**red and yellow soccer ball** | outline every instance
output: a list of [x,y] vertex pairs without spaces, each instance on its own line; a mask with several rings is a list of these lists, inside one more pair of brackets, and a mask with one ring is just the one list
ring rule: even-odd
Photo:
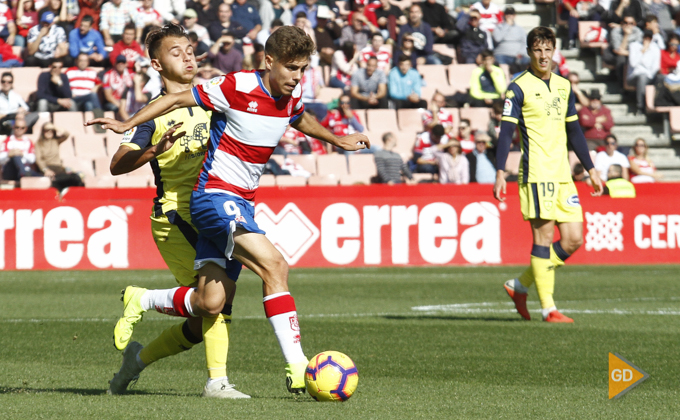
[[357,369],[353,361],[346,355],[340,352],[334,351],[325,351],[314,356],[310,361],[307,367],[305,375],[305,382],[308,393],[317,401],[335,401],[340,402],[345,401],[350,398],[357,388],[358,382],[358,374]]

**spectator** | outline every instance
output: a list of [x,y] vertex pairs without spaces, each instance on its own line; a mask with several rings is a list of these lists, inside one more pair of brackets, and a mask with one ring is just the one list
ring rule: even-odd
[[370,25],[366,17],[359,13],[354,13],[352,16],[351,24],[344,27],[341,32],[340,44],[343,45],[348,42],[350,42],[356,45],[356,49],[359,51],[365,48],[371,35],[371,30]]
[[[497,145],[500,132],[500,127],[503,115],[504,101],[494,101],[491,108],[491,117],[489,121],[487,133],[490,136],[492,145]],[[518,150],[518,139],[516,130],[513,134],[513,141],[510,150],[513,151]]]
[[154,9],[158,11],[165,22],[171,22],[169,23],[180,24],[179,20],[183,15],[186,9],[186,1],[182,0],[154,0],[153,5]]
[[51,12],[47,12],[42,15],[39,25],[34,27],[29,30],[28,37],[27,56],[25,62],[25,66],[31,66],[48,67],[51,59],[58,58],[69,58],[68,53],[69,47],[64,29],[54,24],[55,15]]
[[96,30],[92,28],[93,20],[92,16],[86,15],[81,21],[80,27],[72,30],[69,35],[69,54],[74,60],[81,54],[87,54],[90,65],[99,66],[104,66],[105,61],[108,57],[102,35]]
[[473,70],[470,81],[470,102],[471,106],[491,106],[494,100],[504,99],[505,91],[507,87],[504,70],[494,64],[494,57],[492,52],[488,50],[484,50],[481,55],[482,57],[482,64]]
[[[248,32],[242,24],[232,19],[232,15],[233,13],[231,7],[225,3],[220,3],[217,9],[218,20],[211,23],[208,27],[208,31],[211,39],[215,42],[222,37],[225,33],[230,32],[233,34],[234,39],[242,39]],[[199,23],[201,22],[199,14]]]
[[72,98],[72,93],[67,76],[61,72],[64,64],[60,61],[55,59],[50,64],[49,71],[40,74],[38,79],[37,94],[38,103],[37,110],[39,112],[77,111],[76,105]]
[[447,135],[451,133],[453,126],[453,115],[444,108],[446,105],[446,101],[444,95],[438,91],[434,93],[428,109],[424,110],[421,114],[421,116],[424,131],[430,131],[435,126],[441,124],[444,128],[445,132]]
[[241,70],[243,63],[243,55],[234,47],[235,43],[235,35],[229,32],[226,32],[212,45],[208,54],[208,58],[212,61],[213,66],[224,73],[227,73]]
[[129,89],[133,87],[133,79],[132,74],[128,69],[127,60],[124,55],[119,55],[116,59],[114,67],[105,73],[102,86],[103,87],[105,100],[104,107],[105,110],[117,113],[120,120],[126,120],[129,116],[127,109],[127,94]]
[[588,179],[588,175],[585,170],[582,164],[580,162],[575,164],[572,170],[572,180],[575,182],[584,182]]
[[628,169],[630,166],[629,160],[621,152],[617,151],[617,138],[613,135],[609,135],[605,140],[605,150],[596,154],[594,165],[600,174],[603,181],[606,181],[609,167],[613,164],[618,164],[622,166],[623,170],[623,178],[627,180],[629,179]]
[[669,38],[666,49],[661,51],[660,74],[667,75],[675,71],[677,64],[680,59],[680,55],[678,52],[678,46],[680,43],[680,36],[674,33],[669,36]]
[[[492,0],[482,0],[473,4],[469,9],[478,11],[480,15],[479,24],[479,29],[487,33],[490,40],[492,34],[503,21],[503,13],[498,5],[490,1]],[[493,46],[489,43],[489,49]]]
[[[194,55],[199,56],[203,55],[208,53],[209,49],[210,48],[205,45],[207,44],[198,41],[198,36],[193,32],[189,32],[188,35],[189,39],[194,50]],[[203,64],[205,63],[200,63]]]
[[23,176],[37,176],[39,175],[33,168],[36,159],[34,149],[34,145],[30,138],[26,135],[27,126],[23,119],[17,119],[14,127],[13,134],[5,138],[0,147],[0,165],[4,165],[2,169],[2,178],[5,180],[19,181]]
[[380,0],[381,6],[374,10],[379,31],[385,39],[397,39],[397,28],[406,24],[407,24],[407,19],[400,8],[398,6],[394,5],[388,0]]
[[351,83],[351,89],[352,107],[359,109],[387,108],[387,78],[384,72],[378,69],[378,59],[372,56],[367,63],[366,68],[360,68],[352,74]]
[[444,151],[436,155],[439,168],[439,182],[442,184],[468,184],[470,180],[469,160],[462,153],[460,143],[456,140],[452,140],[444,146]]
[[[106,46],[112,46],[123,38],[123,32],[130,23],[134,24],[136,16],[136,8],[137,2],[130,0],[110,0],[102,5],[100,17],[99,28],[103,36]],[[112,53],[113,57],[117,56]]]
[[630,164],[630,179],[632,183],[648,183],[655,182],[661,179],[663,175],[657,171],[655,166],[648,156],[648,147],[646,141],[642,138],[637,138],[633,149],[632,150],[632,154],[629,158]]
[[29,107],[21,96],[13,90],[13,75],[9,72],[4,72],[0,77],[0,134],[7,135],[11,133],[14,120],[21,117],[25,120],[29,129],[33,126],[39,117],[37,113],[29,113]]
[[[321,120],[321,124],[337,136],[344,136],[355,133],[361,133],[365,131],[357,113],[352,109],[350,97],[346,94],[342,94],[339,99],[338,108],[329,111],[325,119]],[[345,151],[337,150],[342,153]]]
[[38,14],[36,9],[34,0],[19,0],[17,6],[14,10],[16,30],[16,37],[13,45],[24,47],[26,46],[26,40],[28,36],[28,33],[31,28],[39,24]]
[[494,184],[496,179],[495,156],[488,148],[488,143],[491,140],[487,133],[480,130],[475,133],[475,149],[466,155],[469,162],[470,182],[482,184]]
[[381,34],[376,32],[371,35],[371,43],[361,50],[361,57],[360,66],[365,68],[369,58],[373,57],[377,59],[378,69],[386,74],[389,72],[392,60],[392,49],[384,44],[384,40]]
[[383,146],[382,150],[378,150],[374,153],[374,157],[377,170],[377,182],[390,185],[401,184],[404,178],[408,180],[405,182],[409,184],[413,183],[413,177],[407,165],[399,154],[394,151],[397,145],[397,139],[393,133],[389,132],[382,135]]
[[[251,56],[251,61],[253,69],[261,70],[265,70],[265,56],[264,45],[257,43],[253,43],[253,52]],[[310,67],[312,66],[307,66]]]
[[455,21],[447,12],[444,6],[435,0],[426,0],[420,3],[419,2],[423,15],[423,21],[430,25],[432,29],[433,39],[433,43],[442,44],[454,44],[458,42],[460,35],[455,25]]
[[203,48],[208,49],[212,45],[212,41],[208,32],[207,28],[197,23],[198,21],[197,14],[194,9],[186,9],[183,14],[183,26],[187,32],[191,33],[195,33],[197,38],[197,42],[201,43]]
[[134,21],[136,28],[136,38],[137,42],[142,43],[145,37],[143,37],[144,32],[148,31],[149,27],[161,27],[164,23],[164,19],[159,12],[154,7],[154,0],[141,0],[141,6],[137,8]]
[[[212,0],[190,0],[186,2],[187,9],[194,9],[197,13],[199,24],[209,29],[212,23],[218,21],[219,17],[218,6],[223,2],[216,2]],[[231,12],[231,8],[229,8],[230,14]],[[221,35],[221,30],[219,32]]]
[[478,55],[488,47],[487,33],[479,28],[480,14],[478,10],[470,8],[467,25],[462,32],[460,44],[460,52],[461,56],[459,62],[469,64],[477,62]]
[[223,75],[224,73],[217,69],[213,67],[211,62],[208,60],[204,60],[199,67],[196,78],[197,85],[208,81],[216,77]]
[[645,17],[643,30],[650,30],[653,35],[653,42],[657,44],[660,50],[665,50],[666,46],[667,35],[665,31],[662,31],[660,27],[659,20],[655,15],[651,14],[647,14],[647,16]]
[[305,110],[308,111],[312,110],[319,120],[323,120],[327,116],[328,108],[324,102],[317,99],[322,87],[324,87],[323,75],[320,67],[314,67],[308,66],[303,74],[300,84],[302,88],[302,101],[305,105]]
[[88,67],[89,63],[88,54],[82,53],[76,58],[76,66],[66,70],[65,74],[68,79],[72,94],[72,98],[78,111],[92,111],[96,109],[102,110],[98,97],[97,91],[102,82],[97,75],[97,71]]
[[611,130],[614,125],[610,110],[602,104],[600,93],[598,89],[593,89],[590,94],[589,99],[590,105],[587,107],[582,107],[578,114],[579,121],[590,149],[593,150],[600,146],[606,137],[611,134]]
[[324,5],[318,7],[317,16],[317,26],[314,30],[315,40],[316,38],[317,51],[319,54],[320,65],[325,66],[332,66],[332,57],[335,51],[335,41],[340,38],[342,29],[336,22],[331,19],[332,14],[328,6],[322,6]]
[[317,13],[318,11],[317,0],[305,0],[305,1],[297,5],[293,8],[291,12],[292,16],[296,16],[300,12],[304,12],[306,17],[310,24],[312,28],[317,28]]
[[473,152],[475,148],[475,137],[472,131],[471,123],[469,119],[465,118],[460,121],[458,129],[458,134],[456,138],[460,143],[462,152],[467,155]]
[[511,74],[526,69],[530,61],[527,52],[526,40],[527,34],[522,26],[516,25],[515,21],[516,13],[513,7],[507,7],[504,16],[504,21],[494,30],[492,35],[495,45],[493,52],[495,58],[498,64],[507,64],[511,66]]
[[256,42],[266,46],[266,42],[270,35],[279,28],[283,26],[283,22],[279,19],[275,19],[275,20],[271,22],[270,27],[266,29],[262,29],[257,35]]
[[609,195],[613,198],[636,198],[636,193],[635,188],[633,184],[627,180],[623,178],[623,174],[624,168],[618,164],[611,164],[608,170],[608,180],[605,185],[603,195]]
[[63,163],[59,153],[60,145],[69,138],[70,134],[67,130],[59,129],[53,124],[49,122],[43,125],[39,138],[35,145],[36,167],[41,171],[43,175],[50,178],[52,182],[52,186],[60,191],[67,187],[76,186],[84,186],[80,175],[72,172],[63,166]]
[[400,27],[400,33],[399,44],[401,44],[401,39],[406,33],[410,33],[414,41],[414,49],[417,60],[417,64],[442,64],[441,60],[434,55],[432,47],[433,45],[433,34],[432,29],[429,24],[425,23],[422,19],[423,15],[420,4],[413,4],[409,9],[408,18],[408,22]]
[[645,107],[645,95],[646,85],[650,84],[654,79],[660,67],[660,62],[661,52],[657,44],[652,41],[653,33],[649,30],[645,30],[642,43],[635,42],[630,45],[630,50],[627,79],[627,83],[636,87],[636,102],[638,115],[644,115]]
[[301,29],[316,43],[315,37],[314,30],[311,25],[304,12],[300,11],[295,17],[295,21],[293,25]]
[[273,153],[273,154],[286,156],[290,154],[296,155],[303,154],[301,144],[306,143],[306,138],[305,134],[297,130],[291,126],[289,126],[281,138]]
[[232,12],[235,20],[241,24],[246,32],[245,36],[249,38],[251,42],[255,40],[258,33],[262,28],[262,22],[256,8],[249,4],[245,4],[247,0],[235,0],[231,5]]
[[616,77],[620,81],[624,81],[624,68],[627,63],[629,54],[629,44],[635,42],[642,42],[642,30],[636,26],[635,18],[629,14],[624,14],[621,25],[613,28],[610,33],[610,38],[609,47],[603,51],[603,61],[610,65],[615,66]]
[[579,85],[580,79],[578,73],[574,72],[570,72],[567,77],[571,84],[571,88],[575,96],[575,107],[578,112],[584,107],[588,107],[590,105],[590,101],[587,95],[581,90]]
[[394,50],[392,62],[392,68],[396,67],[398,65],[399,57],[403,55],[407,57],[411,60],[412,66],[415,70],[417,67],[417,57],[415,53],[413,36],[409,33],[405,33],[401,38],[401,42],[397,49]]
[[588,0],[564,0],[561,5],[562,6],[560,14],[561,19],[568,22],[568,40],[567,49],[575,49],[579,33],[579,20],[596,21],[600,21],[600,13],[599,13],[595,2]]
[[412,68],[410,58],[404,55],[400,56],[398,66],[391,70],[389,76],[389,93],[390,97],[395,103],[396,109],[407,108],[426,108],[427,104],[425,100],[421,99],[421,78],[419,73]]
[[99,23],[101,11],[102,0],[78,0],[78,4],[80,11],[75,23],[75,27],[77,28],[81,25],[82,19],[86,16],[91,16],[93,20],[92,28],[99,31]]
[[419,173],[429,173],[434,174],[438,172],[437,159],[437,155],[449,141],[449,137],[444,133],[444,129],[442,125],[436,125],[429,131],[418,134],[416,140],[413,151],[413,160],[414,172]]
[[614,28],[622,23],[626,16],[630,16],[637,22],[642,22],[645,16],[642,8],[643,1],[637,0],[613,0],[610,4],[608,10],[603,13],[602,21],[609,27]]
[[128,24],[123,32],[122,39],[115,43],[109,57],[112,65],[116,65],[118,56],[123,55],[126,59],[128,70],[134,71],[135,63],[143,57],[144,53],[139,43],[135,40],[136,30],[134,24]]
[[351,84],[351,75],[359,68],[358,64],[360,60],[360,53],[357,53],[356,47],[354,43],[348,41],[343,44],[342,47],[333,54],[332,67],[331,69],[329,87],[341,88],[346,91],[349,91]]
[[57,25],[62,27],[66,31],[72,29],[71,22],[73,19],[73,14],[69,15],[68,11],[69,9],[73,10],[73,6],[78,7],[73,0],[66,1],[58,0],[48,0],[43,3],[45,6],[38,10],[38,20],[40,21],[44,13],[48,12],[52,12],[55,16],[54,20]]

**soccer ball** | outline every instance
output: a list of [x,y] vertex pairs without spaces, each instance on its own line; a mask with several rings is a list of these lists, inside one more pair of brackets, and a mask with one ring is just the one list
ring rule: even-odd
[[353,361],[346,355],[340,352],[334,351],[325,351],[314,356],[308,364],[305,375],[305,382],[308,393],[317,401],[345,401],[350,398],[357,388],[358,380],[358,374],[357,369]]

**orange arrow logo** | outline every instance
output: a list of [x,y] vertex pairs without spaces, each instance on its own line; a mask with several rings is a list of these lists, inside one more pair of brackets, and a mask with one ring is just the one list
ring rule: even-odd
[[619,398],[627,392],[648,378],[648,374],[618,354],[613,353],[609,353],[609,399],[615,398]]

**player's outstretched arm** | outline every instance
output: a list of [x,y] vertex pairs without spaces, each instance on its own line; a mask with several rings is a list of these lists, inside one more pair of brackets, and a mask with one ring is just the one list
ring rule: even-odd
[[183,123],[180,122],[168,130],[157,144],[141,149],[136,150],[122,144],[112,158],[110,169],[112,175],[119,175],[132,172],[171,148],[175,141],[185,135],[185,130],[175,134]]
[[298,119],[291,124],[294,128],[311,137],[322,140],[348,151],[353,151],[363,149],[370,148],[370,141],[366,136],[360,133],[355,133],[347,136],[337,137],[325,128],[312,116],[304,112]]
[[123,122],[108,118],[98,118],[89,120],[84,124],[87,126],[95,124],[102,124],[103,129],[108,129],[117,133],[121,134],[130,129],[155,118],[166,114],[178,108],[196,106],[196,103],[191,90],[181,92],[168,94],[142,108],[137,114]]

